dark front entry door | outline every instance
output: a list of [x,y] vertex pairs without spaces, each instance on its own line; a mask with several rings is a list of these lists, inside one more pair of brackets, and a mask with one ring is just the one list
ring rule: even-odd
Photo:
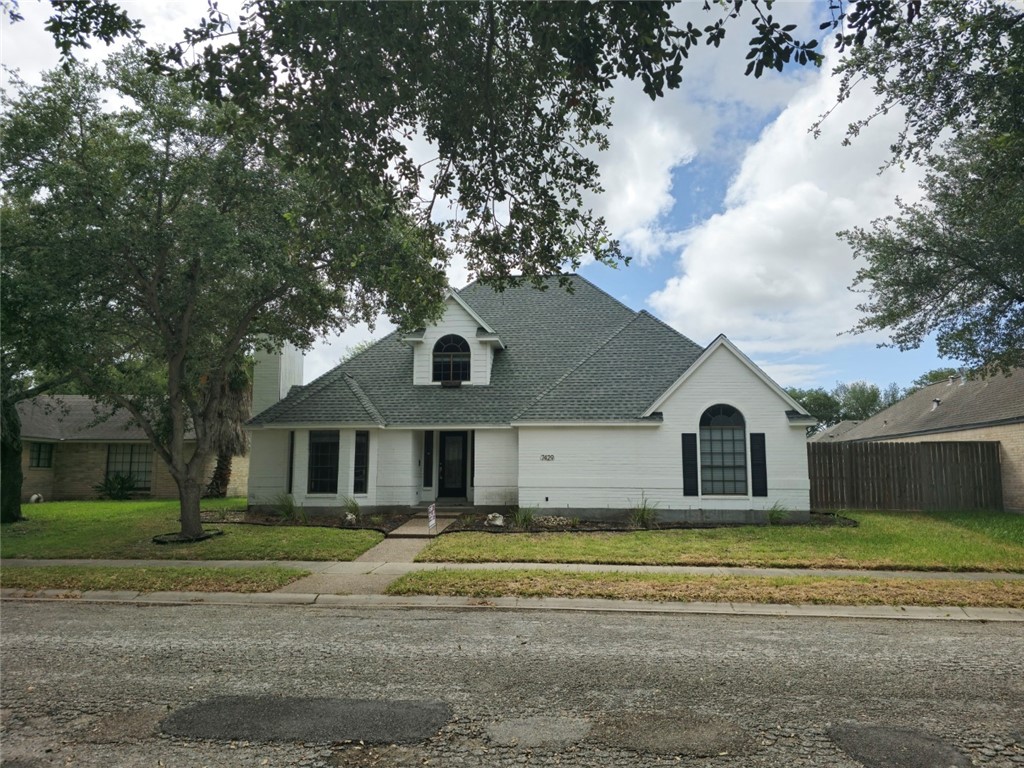
[[438,493],[439,497],[467,497],[467,480],[468,432],[440,432],[440,437],[438,469],[438,478],[439,482]]

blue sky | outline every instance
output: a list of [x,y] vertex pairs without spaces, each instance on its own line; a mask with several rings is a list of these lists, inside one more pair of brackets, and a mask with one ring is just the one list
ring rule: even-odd
[[[615,84],[609,151],[593,155],[601,167],[605,194],[587,200],[603,216],[633,262],[614,270],[599,264],[584,264],[581,274],[629,306],[650,311],[698,343],[707,344],[719,333],[724,333],[783,386],[833,386],[837,381],[906,384],[929,369],[958,364],[938,357],[933,342],[909,353],[877,346],[885,336],[845,334],[858,320],[857,297],[848,290],[856,268],[848,247],[834,233],[894,212],[894,199],[915,200],[921,173],[916,167],[878,172],[901,121],[893,113],[875,122],[848,147],[840,146],[848,123],[871,112],[873,95],[863,87],[830,116],[817,140],[807,133],[814,120],[836,103],[832,53],[824,67],[797,69],[756,79],[742,76],[749,24],[738,19],[720,50],[703,48],[690,58],[681,88],[653,104],[635,82]],[[25,21],[13,27],[3,21],[0,59],[30,82],[58,62],[43,25],[48,3],[22,2]],[[171,42],[205,10],[205,0],[149,0],[122,3],[148,25],[143,35],[150,41]],[[383,320],[373,333],[363,326],[321,342],[306,356],[306,381],[326,372],[356,342],[386,334],[392,327]],[[776,16],[814,30],[823,3],[813,0],[784,0],[775,4]],[[676,13],[699,24],[706,19],[697,1],[681,3]],[[448,271],[451,284],[459,288],[472,278],[457,260]],[[221,0],[220,9],[232,14],[239,3]]]

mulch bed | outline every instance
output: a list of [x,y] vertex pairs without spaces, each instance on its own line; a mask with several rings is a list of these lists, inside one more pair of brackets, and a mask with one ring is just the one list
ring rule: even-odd
[[[240,524],[274,526],[295,526],[374,530],[387,534],[401,526],[413,517],[413,513],[399,513],[361,518],[353,524],[347,523],[343,517],[332,515],[309,515],[305,520],[249,510],[235,511],[210,510],[202,512],[201,519],[204,524]],[[512,526],[512,515],[505,515],[505,527],[486,526],[487,513],[466,512],[460,515],[442,533],[451,533],[471,531],[492,533],[553,532],[630,532],[644,529],[622,521],[597,521],[554,516],[537,515],[530,526],[524,529]],[[809,523],[781,523],[781,525],[799,525],[857,527],[857,521],[838,515],[811,512]],[[720,525],[680,522],[657,523],[651,528],[658,530],[716,528]]]
[[[631,532],[645,529],[622,521],[595,521],[570,518],[559,516],[536,516],[531,525],[525,528],[514,527],[511,515],[505,515],[505,525],[501,527],[486,524],[487,515],[483,513],[463,513],[441,532],[444,534],[468,531],[494,533],[585,532]],[[837,514],[812,512],[808,523],[781,523],[777,525],[787,525],[857,527],[857,521]],[[651,530],[690,529],[704,529],[722,527],[735,527],[734,523],[718,525],[707,523],[677,522],[666,522],[653,525]]]
[[296,517],[288,519],[283,516],[246,510],[234,511],[209,510],[202,512],[201,519],[203,523],[226,524],[241,524],[271,526],[293,526],[316,527],[356,530],[375,530],[386,534],[398,528],[413,517],[413,513],[400,513],[360,518],[353,524],[348,524],[342,516],[310,514],[304,519]]

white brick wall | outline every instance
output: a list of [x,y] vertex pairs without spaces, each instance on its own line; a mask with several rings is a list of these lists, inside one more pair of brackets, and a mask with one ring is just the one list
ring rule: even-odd
[[422,478],[419,471],[421,443],[417,438],[418,433],[408,430],[376,430],[371,433],[371,457],[374,452],[374,442],[377,442],[376,461],[377,472],[371,476],[371,481],[376,478],[375,505],[412,505],[418,503],[418,491]]
[[250,505],[274,503],[278,496],[287,492],[289,430],[255,430],[250,434],[251,440],[249,459],[248,486],[248,497]]
[[518,503],[518,432],[512,429],[477,429],[475,433],[475,452],[474,503],[478,505],[506,505]]

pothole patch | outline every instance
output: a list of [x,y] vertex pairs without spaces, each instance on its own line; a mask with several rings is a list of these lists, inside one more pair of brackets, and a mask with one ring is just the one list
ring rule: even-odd
[[943,741],[926,733],[911,729],[850,723],[834,726],[828,730],[829,737],[846,753],[867,768],[968,768],[971,764],[968,758]]
[[524,749],[551,748],[562,748],[582,740],[589,734],[591,727],[589,721],[579,718],[547,716],[535,716],[523,718],[504,720],[492,724],[486,727],[485,731],[488,738],[492,743],[502,746],[518,747]]
[[160,724],[163,732],[172,735],[201,739],[262,741],[300,741],[309,743],[362,742],[366,744],[411,744],[426,740],[438,732],[451,716],[451,708],[441,701],[385,701],[353,699],[252,696],[218,697],[186,707],[173,713]]
[[641,752],[698,757],[750,754],[754,747],[753,740],[740,726],[729,720],[684,709],[645,713],[632,711],[608,714],[595,724],[590,739],[615,747]]

